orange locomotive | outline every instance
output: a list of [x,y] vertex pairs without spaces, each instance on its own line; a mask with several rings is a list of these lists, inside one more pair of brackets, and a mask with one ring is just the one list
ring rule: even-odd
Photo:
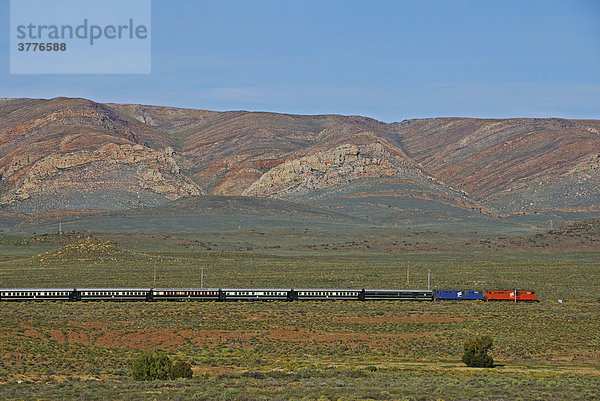
[[510,301],[517,302],[521,301],[530,302],[539,302],[533,290],[485,290],[484,301]]

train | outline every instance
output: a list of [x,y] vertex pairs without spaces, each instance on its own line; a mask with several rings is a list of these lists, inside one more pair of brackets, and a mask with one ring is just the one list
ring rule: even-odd
[[142,301],[213,301],[217,302],[246,301],[389,301],[473,301],[477,300],[488,301],[539,302],[533,290],[436,290],[388,289],[315,289],[259,288],[14,288],[0,289],[0,301]]

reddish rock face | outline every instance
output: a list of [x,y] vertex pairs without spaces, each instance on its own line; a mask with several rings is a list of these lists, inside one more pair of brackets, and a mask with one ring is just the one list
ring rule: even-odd
[[425,119],[386,124],[365,117],[328,115],[304,116],[239,111],[219,112],[136,105],[100,104],[82,99],[57,98],[49,100],[7,99],[0,101],[0,200],[18,206],[22,200],[57,198],[56,203],[42,208],[70,208],[58,195],[68,193],[70,199],[84,199],[91,208],[98,208],[90,194],[101,193],[109,198],[101,208],[121,208],[131,204],[148,205],[200,194],[239,195],[296,199],[321,191],[344,192],[343,199],[360,199],[378,196],[377,205],[383,208],[382,199],[408,198],[439,201],[456,208],[487,213],[510,213],[543,210],[594,210],[600,207],[600,121],[549,119],[482,120],[458,118]]
[[[2,189],[0,199],[3,204],[16,202],[32,198],[54,198],[57,194],[70,193],[70,197],[84,196],[102,191],[108,198],[113,197],[114,208],[121,208],[133,199],[142,206],[146,197],[150,196],[155,203],[157,199],[174,200],[186,196],[200,195],[204,192],[199,186],[181,173],[180,159],[173,150],[173,140],[112,108],[82,99],[54,99],[50,100],[20,100],[6,101],[0,104],[0,167]],[[52,203],[49,207],[63,208],[69,205]],[[90,208],[94,207],[94,199],[89,199]]]
[[431,119],[411,121],[394,125],[395,133],[391,136],[395,142],[401,144],[409,156],[445,183],[465,191],[473,198],[504,210],[534,209],[543,207],[560,208],[567,205],[598,206],[600,177],[599,161],[597,156],[600,152],[600,121],[545,119],[480,120],[469,119]]

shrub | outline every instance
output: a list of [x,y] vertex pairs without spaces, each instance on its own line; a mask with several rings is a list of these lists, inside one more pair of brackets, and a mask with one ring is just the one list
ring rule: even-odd
[[171,378],[192,378],[193,374],[190,363],[183,361],[177,361],[173,364],[172,375],[171,373]]
[[487,353],[489,349],[491,349],[493,345],[493,338],[488,335],[481,335],[483,336],[476,337],[466,341],[464,345],[464,351],[462,357],[463,363],[470,367],[483,367],[490,368],[494,366],[494,359]]
[[135,380],[142,381],[174,379],[179,377],[186,378],[191,378],[193,374],[189,363],[182,361],[178,361],[174,364],[166,354],[156,351],[147,351],[135,360],[132,366],[132,375]]
[[172,373],[173,365],[168,356],[160,352],[154,351],[146,351],[134,361],[132,368],[132,374],[134,379],[140,381],[146,381],[159,379],[164,380],[170,378]]

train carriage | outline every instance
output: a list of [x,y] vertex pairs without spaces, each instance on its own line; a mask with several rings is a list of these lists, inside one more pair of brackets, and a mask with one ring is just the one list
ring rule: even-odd
[[69,301],[74,300],[74,288],[44,288],[30,289],[24,288],[22,289],[0,289],[0,300],[3,301]]
[[293,293],[294,299],[302,301],[305,300],[362,300],[362,290],[356,289],[294,289]]
[[484,292],[477,290],[435,290],[434,295],[436,300],[484,300]]
[[151,288],[84,288],[82,289],[77,289],[75,296],[77,300],[86,301],[146,301],[150,300]]
[[151,300],[160,301],[220,301],[220,296],[219,289],[196,289],[190,288],[186,289],[178,288],[154,288],[151,293]]
[[417,290],[395,289],[364,289],[363,299],[368,301],[373,300],[401,300],[424,301],[433,301],[433,291],[429,290]]
[[291,289],[248,289],[239,289],[232,288],[228,289],[220,289],[220,300],[225,301],[286,301],[291,300]]

